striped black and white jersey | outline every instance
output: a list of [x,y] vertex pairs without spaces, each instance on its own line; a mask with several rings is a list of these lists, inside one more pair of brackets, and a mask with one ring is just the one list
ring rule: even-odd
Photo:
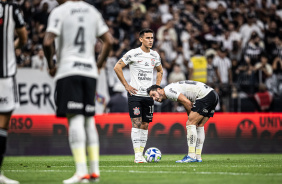
[[0,2],[0,78],[4,78],[14,76],[16,73],[16,59],[14,49],[14,30],[20,28],[22,28],[25,24],[23,16],[20,9],[19,9],[18,5],[12,4],[13,3]]

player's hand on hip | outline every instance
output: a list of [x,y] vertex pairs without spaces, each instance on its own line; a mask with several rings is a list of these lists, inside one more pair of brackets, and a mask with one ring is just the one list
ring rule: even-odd
[[138,90],[129,85],[126,87],[125,88],[131,96],[133,94],[137,94],[137,92]]

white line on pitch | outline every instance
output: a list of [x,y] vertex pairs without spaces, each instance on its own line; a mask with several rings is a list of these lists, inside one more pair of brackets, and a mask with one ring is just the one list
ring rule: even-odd
[[[282,176],[282,173],[256,173],[244,173],[226,172],[198,172],[194,171],[189,172],[183,171],[139,171],[131,170],[127,171],[119,170],[101,170],[101,172],[116,173],[141,173],[148,174],[152,173],[161,174],[190,174],[209,175],[239,175],[258,176]],[[7,172],[58,172],[58,170],[4,170]],[[74,172],[71,170],[59,170],[59,172]]]
[[282,173],[269,173],[261,174],[263,173],[258,174],[252,173],[243,173],[225,172],[194,172],[178,171],[172,172],[174,171],[137,171],[131,170],[127,171],[115,170],[102,170],[102,172],[122,172],[137,173],[141,173],[148,174],[152,173],[161,174],[196,174],[211,175],[215,175],[213,174],[220,175],[246,175],[263,176],[282,176]]

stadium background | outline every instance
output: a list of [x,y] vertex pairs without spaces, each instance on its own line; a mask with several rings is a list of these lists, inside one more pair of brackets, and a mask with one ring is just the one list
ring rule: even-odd
[[[158,0],[148,1],[144,0],[134,1],[120,0],[92,1],[88,1],[99,9],[103,15],[115,39],[115,45],[107,64],[101,71],[96,94],[97,114],[96,121],[100,137],[101,149],[101,154],[125,154],[134,153],[131,148],[130,131],[131,124],[128,113],[110,113],[110,108],[106,108],[108,102],[113,96],[122,91],[112,69],[115,62],[128,50],[140,46],[137,39],[138,31],[142,28],[149,27],[156,32],[156,40],[154,48],[161,54],[165,74],[162,85],[178,80],[193,79],[198,79],[211,85],[219,91],[222,100],[215,115],[206,126],[206,140],[203,153],[259,153],[282,152],[282,81],[282,63],[278,64],[282,58],[281,33],[281,18],[282,2],[277,0],[253,1],[236,0],[230,1],[186,0],[162,1]],[[67,138],[67,121],[54,117],[54,81],[47,75],[46,62],[42,56],[42,43],[49,13],[56,4],[54,0],[26,0],[18,2],[22,7],[29,32],[29,44],[24,48],[16,51],[18,70],[17,78],[19,86],[21,107],[14,114],[11,120],[7,155],[63,155],[70,154]],[[178,104],[170,103],[156,104],[154,119],[149,128],[149,138],[147,146],[157,146],[165,153],[185,153],[187,149],[185,130],[186,115]],[[254,97],[259,91],[259,86],[262,82],[267,88],[266,96],[273,96],[273,101],[269,101],[270,107],[265,110],[260,108],[257,104]],[[227,79],[220,81],[216,79],[214,61],[221,52],[226,53],[225,60],[217,67],[232,73],[232,80]],[[267,55],[269,67],[268,74],[262,69],[254,69],[256,65],[261,62],[261,55]],[[101,43],[97,42],[95,50],[97,57],[101,48]],[[246,67],[248,62],[250,58],[252,67]],[[126,76],[129,81],[129,74],[125,71]],[[234,25],[234,29],[230,29],[230,25]],[[254,29],[257,33],[253,36]],[[231,65],[226,64],[230,61]]]

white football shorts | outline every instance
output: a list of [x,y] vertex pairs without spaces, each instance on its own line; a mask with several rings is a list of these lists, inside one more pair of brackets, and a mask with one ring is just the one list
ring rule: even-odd
[[4,113],[12,111],[19,107],[19,99],[17,83],[16,82],[15,77],[11,77],[7,78],[0,78],[0,113]]

